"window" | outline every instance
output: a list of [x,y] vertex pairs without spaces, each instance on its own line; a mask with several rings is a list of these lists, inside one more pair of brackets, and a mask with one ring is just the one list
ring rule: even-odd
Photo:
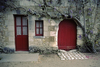
[[27,25],[28,21],[27,23],[27,17],[22,15],[18,15],[18,17],[16,14],[15,18],[16,30],[17,35],[28,35],[28,31],[27,33],[28,27],[28,23]]
[[35,23],[35,36],[43,36],[43,21],[41,20],[36,20]]

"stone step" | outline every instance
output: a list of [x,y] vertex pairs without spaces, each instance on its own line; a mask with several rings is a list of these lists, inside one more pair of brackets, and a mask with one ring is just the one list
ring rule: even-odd
[[58,55],[59,56],[61,60],[68,60],[81,59],[88,59],[85,55],[79,52],[59,52]]

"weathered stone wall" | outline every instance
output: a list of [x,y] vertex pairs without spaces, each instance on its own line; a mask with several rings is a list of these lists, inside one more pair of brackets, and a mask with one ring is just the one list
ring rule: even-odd
[[[29,47],[38,47],[42,49],[58,49],[57,44],[58,33],[59,23],[64,19],[60,18],[62,19],[52,19],[49,17],[44,17],[40,18],[40,16],[31,15],[31,14],[27,12],[28,10],[32,8],[32,9],[36,9],[38,11],[43,11],[39,9],[41,8],[35,3],[27,0],[17,0],[16,3],[17,5],[18,3],[21,7],[25,7],[26,10],[22,9],[10,9],[8,6],[4,12],[0,12],[0,46],[3,46],[11,48],[15,50],[16,50],[15,45],[15,34],[14,19],[14,14],[24,15],[28,15],[28,32],[29,36],[28,34]],[[43,20],[44,26],[44,35],[43,37],[39,37],[35,36],[35,20],[39,20],[37,19]],[[60,11],[64,11],[64,13],[67,13],[68,12],[68,8],[70,4],[65,0],[61,2],[63,3],[63,4],[59,6],[59,4],[54,7],[56,8]],[[82,29],[78,26],[77,27],[77,45],[81,45],[83,44],[83,40],[80,38],[83,37],[83,33]],[[100,19],[100,14],[99,16],[100,12],[99,11],[100,9],[98,9],[98,13],[99,12],[96,17],[96,19],[93,13],[92,18],[95,18],[91,20],[88,21],[92,22],[90,21],[95,21],[99,23]],[[79,15],[80,19],[78,19],[79,23],[83,26],[84,26],[83,17],[82,15]],[[51,9],[51,12],[48,6],[48,11],[49,9],[48,13],[50,13],[50,15],[51,15],[58,16],[54,14],[54,10],[52,11]],[[70,8],[73,10],[73,15],[72,13],[73,18],[76,18],[73,16],[77,14],[75,13],[74,13],[76,10],[76,9],[73,5],[73,8]],[[34,0],[37,2],[40,0]],[[88,12],[85,12],[85,16],[87,13]],[[52,3],[55,4],[55,1]],[[85,20],[86,22],[87,20],[87,19]],[[66,8],[66,12],[65,10]]]
[[44,29],[43,27],[44,31],[43,34],[45,35],[43,36],[35,36],[35,20],[38,20],[39,17],[33,16],[29,17],[31,16],[27,16],[30,18],[28,18],[29,22],[28,20],[29,28],[29,47],[34,47],[32,46],[39,47],[41,49],[47,49],[45,48],[50,49],[56,49],[52,47],[54,47],[54,45],[57,49],[56,45],[57,47],[56,41],[56,37],[55,39],[56,36],[56,32],[54,23],[55,24],[56,24],[53,20],[49,19],[49,20],[46,18],[41,18],[42,21],[43,19]]
[[15,32],[14,23],[14,19],[13,15],[15,12],[10,10],[8,7],[4,12],[0,12],[0,47],[3,47],[4,52],[14,52],[15,50]]
[[78,25],[77,28],[77,45],[78,45],[82,46],[83,44],[83,31]]
[[3,13],[0,13],[0,46],[5,46],[8,42],[9,39],[8,36],[7,32],[8,30],[7,26],[5,24],[5,18],[4,20],[5,16]]

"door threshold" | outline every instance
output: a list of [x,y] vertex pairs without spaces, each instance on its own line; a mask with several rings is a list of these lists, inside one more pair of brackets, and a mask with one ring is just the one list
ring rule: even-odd
[[15,51],[15,54],[29,54],[29,51]]

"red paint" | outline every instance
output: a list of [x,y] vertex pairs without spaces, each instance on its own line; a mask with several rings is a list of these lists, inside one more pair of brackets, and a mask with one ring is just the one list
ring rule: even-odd
[[[19,16],[14,16],[15,20],[15,39],[16,51],[28,51],[28,21],[27,18],[24,22],[23,17],[27,17],[25,16],[20,15],[22,16],[17,15]],[[17,23],[18,23],[17,18],[19,17],[20,18],[19,22],[20,22],[19,26]],[[21,28],[19,29],[20,31],[20,35],[17,30],[19,30],[16,28]],[[26,24],[22,24],[25,22],[26,22]],[[25,30],[25,31],[22,30],[26,29]]]
[[75,22],[72,20],[69,19],[61,21],[59,25],[58,36],[58,48],[61,49],[68,50],[77,48],[76,47],[76,40],[77,36],[75,35],[77,35],[77,31],[76,26],[77,26]]

